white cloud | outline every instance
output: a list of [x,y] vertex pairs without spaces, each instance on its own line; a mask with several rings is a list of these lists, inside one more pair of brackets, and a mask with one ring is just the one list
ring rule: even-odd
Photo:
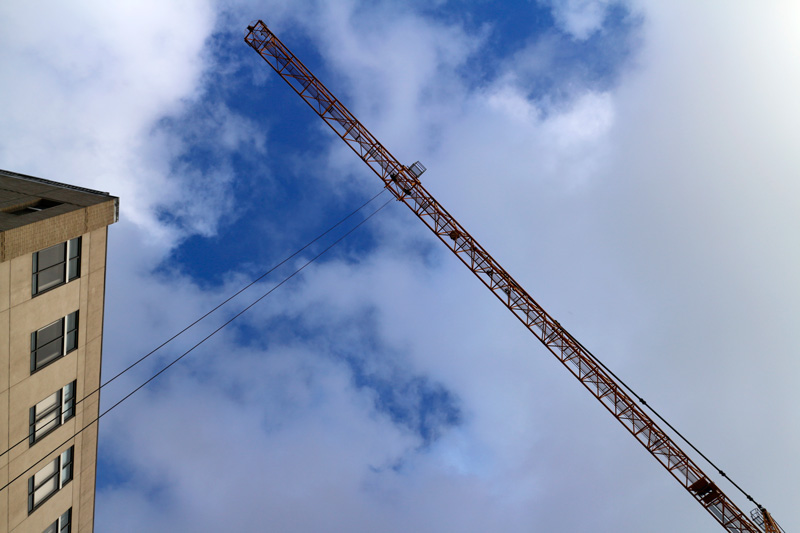
[[556,116],[552,121],[551,131],[558,145],[562,146],[564,150],[572,150],[579,151],[584,143],[604,137],[608,132],[613,123],[613,104],[609,94],[586,93],[576,100],[571,108],[566,112]]
[[[181,239],[192,233],[211,235],[230,204],[231,148],[267,152],[270,144],[261,129],[224,107],[201,108],[203,91],[212,83],[209,34],[234,26],[243,12],[266,11],[278,34],[310,39],[319,49],[333,89],[398,156],[427,163],[424,183],[558,319],[699,441],[790,525],[795,467],[787,461],[799,444],[793,421],[797,302],[797,157],[794,151],[798,85],[797,38],[789,18],[773,7],[722,9],[658,2],[644,5],[644,47],[617,84],[600,90],[576,76],[558,105],[531,95],[523,83],[549,64],[503,63],[496,78],[477,88],[458,73],[486,43],[454,23],[437,22],[408,7],[354,2],[213,4],[115,4],[51,9],[41,16],[10,5],[0,9],[10,28],[0,44],[19,53],[5,56],[3,95],[9,105],[0,139],[5,168],[105,189],[122,196],[123,222],[111,229],[104,370],[112,373],[240,285],[246,274],[232,273],[221,287],[202,288],[175,269],[152,273]],[[253,529],[269,523],[277,530],[494,530],[691,531],[715,526],[692,501],[450,256],[436,250],[418,222],[394,203],[373,226],[377,249],[315,266],[252,311],[241,334],[292,321],[305,329],[268,331],[251,347],[228,332],[103,420],[101,451],[122,468],[124,481],[98,492],[98,529],[120,531]],[[357,355],[370,377],[402,380],[420,376],[450,391],[463,419],[426,447],[416,433],[381,410],[377,389],[357,385],[353,369],[335,350]],[[578,41],[601,29],[609,3],[566,2],[554,6],[556,20]],[[332,151],[318,158],[330,174],[356,173],[356,187],[374,178],[331,139]],[[218,164],[207,174],[175,164],[187,150],[201,145]],[[157,218],[157,207],[177,204],[177,224]],[[121,383],[129,387],[156,365],[155,361]],[[28,27],[47,28],[56,48]],[[743,461],[751,449],[761,449],[758,460]],[[200,212],[213,214],[196,224],[188,223]],[[108,390],[106,402],[126,387]]]
[[[131,458],[124,467],[136,472],[130,481],[137,491],[152,495],[142,511],[150,518],[148,530],[167,531],[189,527],[197,531],[240,530],[266,525],[277,529],[320,528],[340,520],[345,524],[359,519],[367,510],[359,494],[371,475],[364,463],[381,467],[413,442],[385,420],[374,419],[367,398],[352,391],[345,369],[305,352],[288,351],[249,356],[250,373],[240,372],[233,380],[249,388],[259,386],[261,402],[241,404],[217,389],[214,381],[199,382],[178,372],[169,378],[169,388],[162,393],[143,395],[125,408],[127,415],[109,423],[109,438],[121,457]],[[98,509],[100,523],[113,524],[114,506]],[[118,493],[125,495],[130,487],[119,487],[105,495],[113,505]],[[158,489],[162,486],[169,505],[161,505]],[[269,413],[273,401],[280,399],[281,409]],[[279,390],[262,390],[265,384],[280,385]],[[177,419],[196,422],[175,425]],[[207,361],[223,370],[223,364]],[[121,526],[118,531],[136,530]],[[177,455],[186,459],[175,461]]]
[[541,2],[550,5],[554,19],[561,29],[577,40],[585,40],[589,38],[596,32],[602,29],[607,13],[614,0],[547,0]]
[[[4,77],[11,82],[3,85],[5,100],[17,103],[7,108],[0,145],[5,164],[21,171],[44,176],[58,167],[58,178],[104,190],[115,184],[115,193],[126,197],[122,212],[136,219],[147,216],[148,209],[169,186],[162,178],[165,169],[136,157],[134,153],[146,147],[148,129],[159,116],[179,108],[181,98],[193,95],[203,64],[198,52],[205,34],[214,22],[208,5],[192,3],[194,9],[183,9],[177,4],[151,3],[147,6],[136,3],[120,3],[113,10],[106,2],[69,6],[53,1],[49,6],[36,5],[4,4],[2,16],[6,27],[2,39],[4,49],[14,49],[16,53],[6,55],[3,63]],[[120,178],[132,174],[139,175],[140,184],[131,184]],[[175,29],[173,21],[187,15],[187,26]],[[152,187],[139,187],[144,180]]]
[[[226,209],[224,183],[231,179],[231,171],[220,158],[222,167],[209,171],[214,177],[198,185],[199,174],[170,166],[187,147],[180,131],[164,135],[157,125],[162,118],[184,116],[203,94],[202,77],[213,61],[202,49],[216,21],[212,2],[170,2],[88,2],[66,5],[55,1],[44,4],[5,4],[0,10],[6,28],[0,39],[3,48],[14,51],[3,58],[3,99],[16,105],[6,106],[0,138],[0,155],[8,169],[110,191],[121,197],[121,220],[136,223],[164,246],[171,246],[179,235],[195,232],[213,233],[218,218]],[[206,130],[207,141],[218,143],[218,153],[244,142],[253,142],[256,149],[264,148],[257,132],[242,118],[221,107],[207,112],[215,127]],[[204,211],[203,226],[169,227],[155,220],[156,208],[179,206],[190,215],[186,194],[192,194],[192,212]]]

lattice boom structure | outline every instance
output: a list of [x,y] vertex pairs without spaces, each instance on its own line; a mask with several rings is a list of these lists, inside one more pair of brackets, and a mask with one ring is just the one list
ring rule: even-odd
[[419,162],[408,168],[398,161],[262,22],[249,25],[245,40],[381,179],[392,194],[411,209],[419,218],[481,281],[564,365],[719,523],[729,532],[762,533],[762,529],[753,523],[655,423],[623,389],[619,383],[597,363],[593,356],[536,302],[511,276],[435,199],[420,183],[419,177],[425,169]]

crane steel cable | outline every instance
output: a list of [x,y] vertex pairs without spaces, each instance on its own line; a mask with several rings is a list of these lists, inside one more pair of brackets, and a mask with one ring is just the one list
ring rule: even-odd
[[697,453],[724,478],[725,478],[749,500],[755,504],[759,509],[763,509],[762,505],[755,500],[752,496],[745,491],[731,478],[703,453],[690,441],[668,421],[663,417],[633,389],[624,381],[620,378],[596,356],[570,333],[566,332],[569,336],[585,350],[587,354],[611,375],[626,389],[647,409],[651,412],[677,435],[682,440],[692,448]]
[[[523,288],[426,189],[419,179],[425,168],[418,162],[408,167],[400,163],[378,140],[280,40],[260,19],[248,25],[244,40],[290,87],[370,168],[399,201],[405,204],[456,256],[544,345],[715,519],[730,532],[760,532],[759,526],[752,522],[702,470],[642,408],[647,408],[663,421],[661,417],[568,332],[527,293]],[[696,451],[695,447],[671,426],[666,424]],[[772,521],[765,509],[759,505],[767,521]],[[751,497],[734,483],[735,487],[752,501]],[[722,471],[709,461],[720,474],[730,480]],[[636,399],[627,394],[627,389]]]
[[[95,394],[121,376],[126,373],[206,318],[264,278],[311,246],[359,212],[387,191],[383,188],[381,190],[326,230],[290,255],[285,258],[229,297],[201,316],[155,348],[103,383],[98,387],[75,402],[75,407]],[[30,439],[25,437],[0,453],[1,457]],[[47,428],[49,424],[54,423],[60,419],[56,418],[40,428]]]

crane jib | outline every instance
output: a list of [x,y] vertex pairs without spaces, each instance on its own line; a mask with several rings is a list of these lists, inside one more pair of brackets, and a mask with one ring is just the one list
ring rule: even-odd
[[417,216],[604,406],[728,532],[769,533],[771,517],[764,511],[768,523],[763,529],[743,513],[645,412],[612,375],[526,292],[506,271],[444,208],[424,187],[418,178],[426,169],[418,162],[408,167],[398,161],[262,22],[258,21],[247,28],[245,40],[376,174],[397,200],[406,204]]

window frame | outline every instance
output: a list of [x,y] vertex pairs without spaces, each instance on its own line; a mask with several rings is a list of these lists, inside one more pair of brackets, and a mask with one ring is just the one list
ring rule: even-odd
[[51,524],[42,532],[44,533],[71,533],[71,526],[72,518],[71,514],[72,508],[70,507],[67,511],[62,514]]
[[[48,463],[36,473],[29,478],[28,483],[28,516],[36,510],[73,479],[74,463],[74,445],[72,445]],[[36,492],[53,481],[55,479],[55,488],[36,501]],[[47,470],[51,466],[54,471],[37,484],[36,477],[43,471]]]
[[[68,354],[77,349],[78,345],[79,309],[31,333],[31,342],[30,346],[31,350],[30,369],[31,375]],[[48,359],[43,362],[39,359],[39,352],[56,341],[60,341],[60,349],[58,355],[53,355]],[[39,346],[40,337],[46,329],[57,325],[60,321],[60,334],[51,340]],[[48,357],[43,354],[42,358]]]
[[[32,298],[61,286],[80,277],[81,258],[82,236],[80,236],[69,240],[32,253],[32,267],[31,290]],[[55,283],[50,285],[43,289],[39,288],[39,279],[41,274],[52,269],[58,269],[59,279]],[[51,264],[41,265],[40,254],[56,249],[56,248],[61,247],[63,251],[60,255],[62,259]]]
[[[69,383],[44,399],[38,402],[33,406],[29,408],[29,447],[34,445],[62,425],[67,421],[75,416],[76,396],[77,379]],[[52,396],[56,396],[52,406],[49,406],[41,412],[37,413],[37,406]],[[45,422],[44,429],[36,427],[46,418],[50,418]]]

